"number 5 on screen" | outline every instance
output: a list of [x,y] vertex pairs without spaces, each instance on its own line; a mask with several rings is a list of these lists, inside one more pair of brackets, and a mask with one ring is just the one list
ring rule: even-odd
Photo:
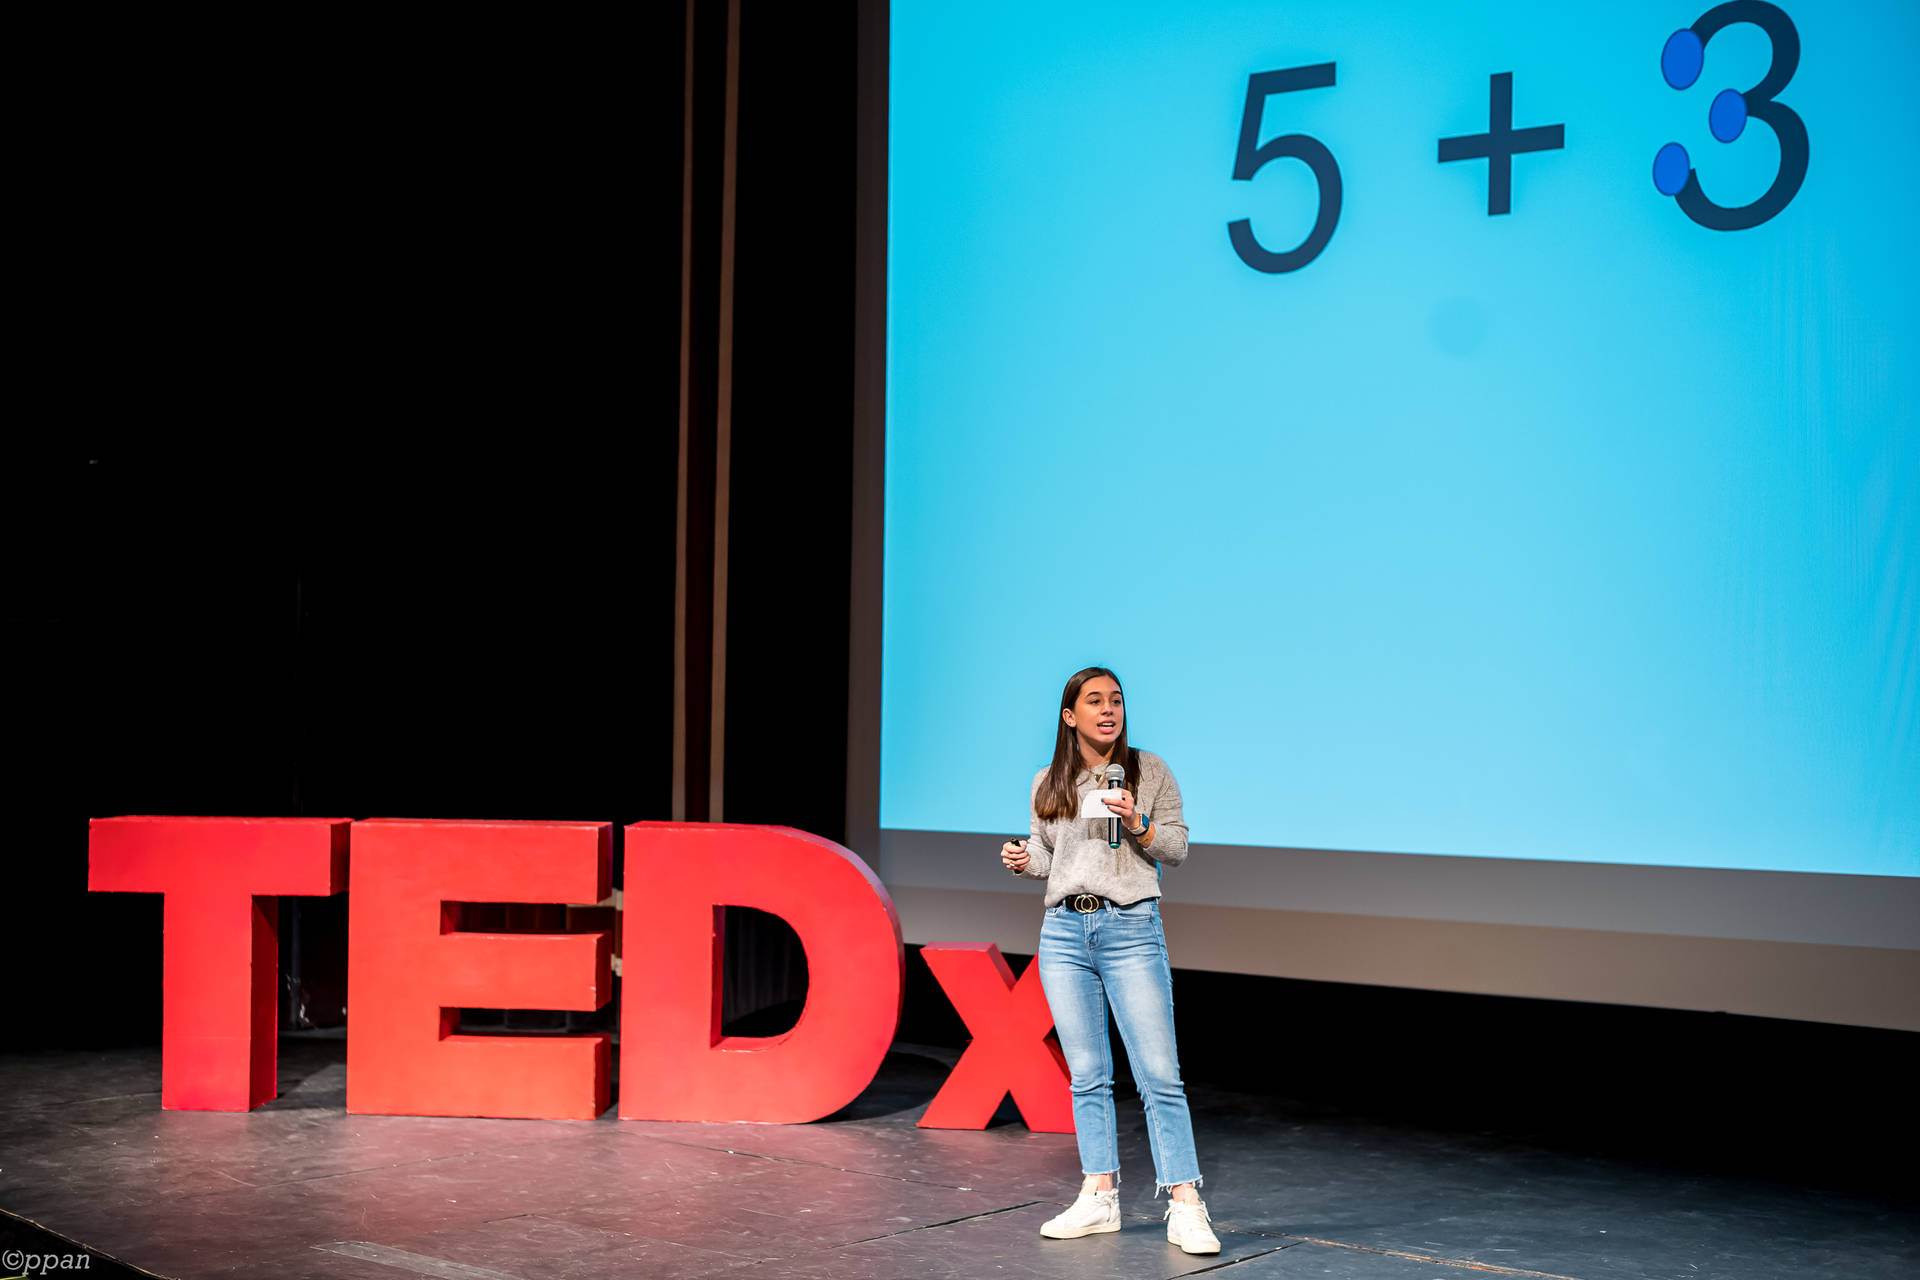
[[1266,98],[1283,93],[1335,85],[1334,62],[1251,74],[1236,149],[1233,180],[1248,181],[1266,164],[1280,158],[1296,158],[1306,163],[1315,176],[1318,192],[1318,206],[1314,225],[1302,244],[1286,252],[1273,252],[1258,242],[1246,217],[1227,224],[1231,243],[1244,264],[1258,271],[1275,274],[1295,271],[1311,262],[1325,249],[1338,222],[1342,199],[1342,183],[1339,168],[1329,149],[1317,139],[1304,134],[1287,134],[1256,146]]

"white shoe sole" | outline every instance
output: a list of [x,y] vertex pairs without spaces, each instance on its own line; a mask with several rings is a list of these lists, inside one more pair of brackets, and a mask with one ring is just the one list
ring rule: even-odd
[[1052,1239],[1077,1239],[1091,1234],[1116,1232],[1121,1229],[1121,1223],[1117,1221],[1076,1228],[1050,1229],[1044,1225],[1039,1233],[1044,1237]]
[[1220,1251],[1220,1244],[1216,1241],[1210,1246],[1192,1246],[1169,1239],[1169,1243],[1174,1245],[1186,1253],[1194,1255],[1217,1255]]

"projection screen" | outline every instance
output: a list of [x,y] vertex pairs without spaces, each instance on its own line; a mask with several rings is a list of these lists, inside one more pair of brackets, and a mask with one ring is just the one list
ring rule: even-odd
[[1646,1004],[1920,1029],[1920,314],[1914,221],[1920,154],[1903,85],[1920,48],[1920,12],[1895,4],[1558,7],[1292,4],[935,4],[898,0],[869,14],[863,207],[863,482],[872,516],[858,526],[850,804],[914,942],[971,937],[1032,951],[1040,890],[998,866],[999,840],[1025,831],[1028,783],[1050,753],[1062,682],[1080,666],[1111,666],[1124,681],[1133,743],[1164,756],[1181,782],[1195,851],[1163,884],[1176,965],[1279,976]]

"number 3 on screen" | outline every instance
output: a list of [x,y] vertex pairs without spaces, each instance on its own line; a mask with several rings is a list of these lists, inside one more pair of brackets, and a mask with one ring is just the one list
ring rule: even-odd
[[1251,74],[1236,149],[1233,180],[1248,181],[1264,166],[1275,159],[1296,158],[1306,163],[1315,176],[1318,190],[1318,207],[1314,224],[1304,241],[1290,251],[1277,253],[1262,246],[1252,232],[1250,219],[1242,218],[1227,224],[1232,247],[1246,265],[1260,272],[1276,274],[1294,271],[1312,262],[1326,248],[1338,221],[1342,200],[1342,183],[1338,165],[1326,145],[1305,134],[1286,134],[1256,147],[1266,98],[1283,93],[1335,85],[1334,62]]

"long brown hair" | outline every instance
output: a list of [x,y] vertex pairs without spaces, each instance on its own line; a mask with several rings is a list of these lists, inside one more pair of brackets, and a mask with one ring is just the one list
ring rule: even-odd
[[[1034,797],[1035,813],[1042,819],[1051,820],[1076,815],[1079,803],[1075,780],[1081,767],[1077,732],[1061,718],[1056,718],[1056,741],[1051,764]],[[1128,746],[1129,712],[1123,711],[1121,727],[1110,760],[1125,763],[1125,788],[1138,796],[1139,770],[1138,752]],[[1072,709],[1084,684],[1094,677],[1107,677],[1121,687],[1119,677],[1111,670],[1103,667],[1088,667],[1073,674],[1063,690],[1060,707],[1064,711]],[[1124,692],[1121,688],[1123,709],[1125,705]]]

